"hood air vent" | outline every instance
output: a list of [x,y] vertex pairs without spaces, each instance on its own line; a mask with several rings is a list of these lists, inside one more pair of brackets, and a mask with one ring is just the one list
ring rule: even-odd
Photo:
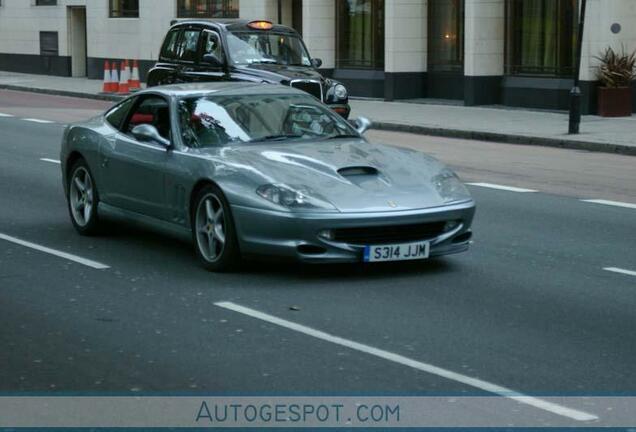
[[372,176],[380,174],[377,169],[373,167],[367,166],[358,166],[356,167],[348,167],[342,168],[338,170],[338,174],[344,177],[367,176]]

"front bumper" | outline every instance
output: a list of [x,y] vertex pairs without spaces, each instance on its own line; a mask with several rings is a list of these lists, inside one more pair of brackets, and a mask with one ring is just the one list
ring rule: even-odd
[[362,262],[365,245],[341,243],[324,239],[318,235],[320,231],[349,228],[407,225],[434,222],[459,221],[459,226],[434,238],[413,239],[413,241],[427,240],[431,242],[430,257],[462,252],[468,250],[470,243],[472,221],[475,213],[475,202],[469,201],[442,207],[404,211],[363,213],[304,213],[280,212],[232,205],[232,209],[241,251],[244,256],[252,256],[286,258],[299,261],[316,263],[339,262]]

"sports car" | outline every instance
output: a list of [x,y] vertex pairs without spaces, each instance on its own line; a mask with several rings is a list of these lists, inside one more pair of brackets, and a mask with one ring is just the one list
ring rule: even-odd
[[311,95],[296,89],[272,84],[223,82],[219,83],[169,85],[144,90],[120,102],[99,117],[66,127],[62,140],[61,165],[71,222],[81,235],[91,235],[103,230],[103,218],[133,221],[192,238],[197,257],[208,270],[225,271],[236,268],[243,257],[287,258],[313,263],[418,260],[466,251],[471,241],[475,202],[456,174],[439,161],[421,152],[368,142],[363,136],[371,122],[363,118],[348,122]]

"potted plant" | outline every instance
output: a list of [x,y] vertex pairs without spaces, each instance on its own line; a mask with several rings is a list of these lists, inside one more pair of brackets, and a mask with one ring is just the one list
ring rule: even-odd
[[601,62],[598,71],[598,78],[600,82],[600,86],[598,90],[598,115],[605,117],[612,117],[631,116],[632,112],[632,83],[636,78],[636,51],[631,54],[626,54],[624,47],[620,55],[609,46],[601,56],[596,58]]

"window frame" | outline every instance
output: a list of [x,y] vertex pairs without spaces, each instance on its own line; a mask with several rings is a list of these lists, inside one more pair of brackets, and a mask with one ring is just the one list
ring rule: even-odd
[[[123,123],[130,113],[133,106],[135,106],[135,103],[138,96],[134,96],[126,99],[117,104],[109,110],[104,114],[104,121],[109,125],[115,129],[122,133]],[[123,116],[120,120],[118,125],[113,124],[110,120],[109,117],[124,106],[127,102],[131,104],[127,109]]]

